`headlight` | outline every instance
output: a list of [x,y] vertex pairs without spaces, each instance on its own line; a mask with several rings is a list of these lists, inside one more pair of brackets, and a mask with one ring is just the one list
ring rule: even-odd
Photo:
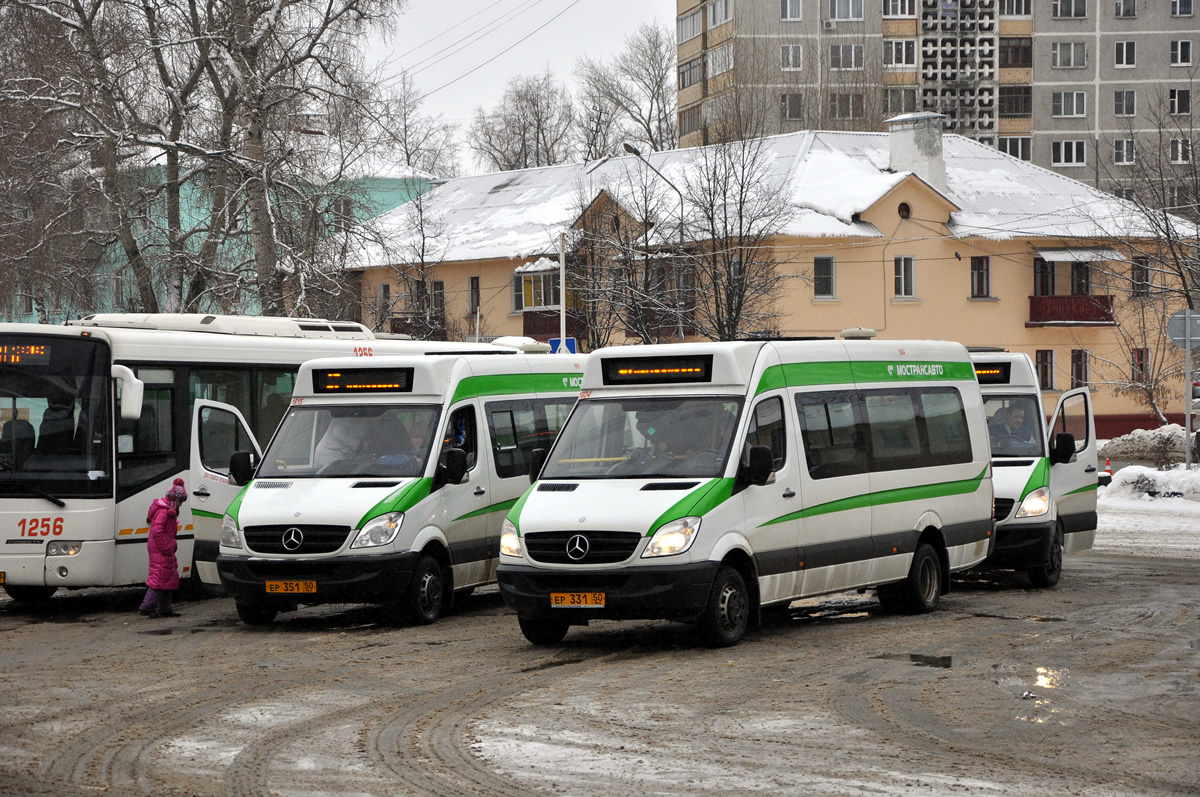
[[78,554],[81,550],[82,542],[78,541],[63,541],[59,540],[49,542],[46,549],[47,555],[52,556],[73,556]]
[[641,558],[676,555],[686,552],[694,542],[699,530],[701,519],[697,517],[687,517],[665,524],[655,532]]
[[1042,516],[1048,512],[1050,503],[1050,497],[1048,488],[1042,487],[1029,494],[1023,501],[1016,515],[1017,518]]
[[239,549],[243,547],[238,530],[236,522],[229,515],[225,515],[222,520],[220,542],[221,546]]
[[367,522],[351,545],[351,549],[376,547],[390,544],[394,541],[401,527],[404,516],[403,512],[397,512],[379,516]]
[[503,555],[517,557],[522,557],[522,551],[520,538],[513,523],[506,518],[503,522],[501,529],[500,552]]

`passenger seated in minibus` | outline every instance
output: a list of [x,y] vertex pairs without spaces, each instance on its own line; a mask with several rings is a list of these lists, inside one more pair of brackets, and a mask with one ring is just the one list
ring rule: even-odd
[[368,427],[362,419],[351,417],[335,417],[330,423],[328,428],[316,447],[314,453],[313,468],[319,472],[333,465],[354,459],[362,446],[363,439],[366,435]]

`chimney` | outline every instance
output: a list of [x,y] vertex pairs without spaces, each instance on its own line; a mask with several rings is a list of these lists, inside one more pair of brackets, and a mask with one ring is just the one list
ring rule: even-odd
[[889,166],[892,171],[914,173],[939,191],[945,191],[946,185],[942,141],[942,125],[943,115],[930,112],[921,112],[900,115],[886,120],[889,130]]

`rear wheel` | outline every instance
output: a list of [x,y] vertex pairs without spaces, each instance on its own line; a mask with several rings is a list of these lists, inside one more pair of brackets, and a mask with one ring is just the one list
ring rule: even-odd
[[546,616],[531,617],[523,616],[518,616],[518,620],[522,633],[529,642],[535,645],[550,645],[559,643],[563,640],[569,629],[569,625],[567,621]]
[[4,589],[14,601],[33,602],[44,602],[54,595],[57,590],[57,587],[33,585],[13,585],[5,584]]
[[272,624],[279,610],[272,606],[236,601],[235,605],[239,618],[248,625],[255,626],[266,626]]
[[1050,548],[1048,561],[1040,565],[1030,568],[1027,572],[1031,582],[1036,588],[1051,588],[1057,585],[1061,577],[1063,560],[1063,534],[1061,528],[1056,528]]
[[705,608],[697,622],[697,629],[704,642],[711,647],[727,647],[737,644],[743,637],[747,629],[750,615],[750,596],[742,575],[733,567],[722,565],[718,570]]
[[411,621],[415,623],[425,625],[434,623],[442,614],[446,603],[446,591],[441,564],[433,557],[427,554],[420,557],[409,586],[405,607],[405,611]]
[[926,613],[934,611],[940,602],[941,590],[941,573],[940,563],[935,549],[927,543],[921,543],[914,553],[909,573],[903,581],[878,587],[878,596],[881,603],[886,609],[918,613]]

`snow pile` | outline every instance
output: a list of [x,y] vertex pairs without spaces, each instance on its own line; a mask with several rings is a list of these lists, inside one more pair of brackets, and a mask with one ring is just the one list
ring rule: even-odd
[[1101,504],[1114,499],[1128,499],[1151,500],[1155,498],[1179,497],[1200,502],[1200,469],[1185,470],[1181,464],[1168,470],[1160,470],[1139,466],[1129,466],[1116,471],[1109,486],[1099,488],[1098,499]]
[[1185,456],[1184,442],[1185,434],[1183,427],[1177,424],[1170,424],[1153,429],[1137,429],[1126,435],[1112,439],[1101,447],[1098,454],[1100,458],[1131,462],[1146,462],[1161,466],[1182,462]]

